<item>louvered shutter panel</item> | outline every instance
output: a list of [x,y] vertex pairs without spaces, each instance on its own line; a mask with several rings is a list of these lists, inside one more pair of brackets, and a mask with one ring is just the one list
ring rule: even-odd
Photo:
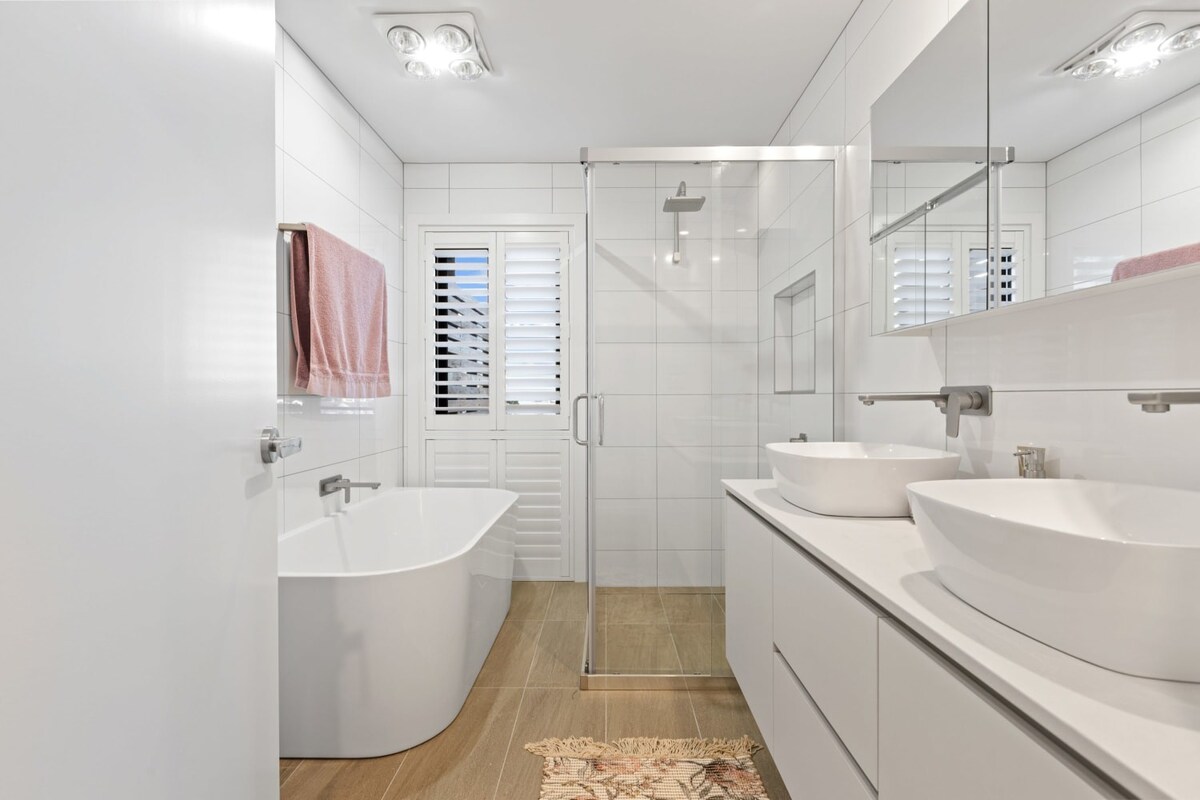
[[569,539],[568,442],[564,440],[509,440],[502,443],[501,487],[517,493],[520,497],[516,506],[516,577],[532,579],[552,579],[569,575]]
[[432,271],[432,415],[438,417],[487,416],[491,409],[491,377],[493,370],[491,300],[493,247],[435,246],[432,250],[430,267]]
[[491,488],[495,487],[496,455],[496,442],[491,440],[429,440],[426,444],[426,485],[438,488]]
[[563,386],[565,338],[565,263],[566,237],[558,233],[509,233],[504,235],[503,321],[504,333],[504,408],[507,419],[501,424],[507,427],[562,428],[565,424]]

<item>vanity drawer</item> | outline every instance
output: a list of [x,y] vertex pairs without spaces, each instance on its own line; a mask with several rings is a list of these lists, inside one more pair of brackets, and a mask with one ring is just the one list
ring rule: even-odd
[[774,727],[772,755],[790,795],[795,798],[811,798],[815,800],[875,800],[875,793],[805,690],[780,655],[774,656],[774,693],[776,709]]
[[927,648],[891,623],[880,625],[880,768],[879,787],[881,800],[1007,800],[1014,797],[1032,800],[1093,800],[1120,796],[1098,776]]
[[783,536],[776,534],[773,552],[773,642],[871,783],[878,787],[878,614]]

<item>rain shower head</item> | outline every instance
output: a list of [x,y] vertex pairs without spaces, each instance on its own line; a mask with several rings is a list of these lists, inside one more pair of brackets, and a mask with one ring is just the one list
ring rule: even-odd
[[686,194],[687,189],[686,182],[681,182],[676,195],[664,199],[663,211],[669,213],[688,213],[698,211],[702,208],[706,200],[706,196],[690,197]]

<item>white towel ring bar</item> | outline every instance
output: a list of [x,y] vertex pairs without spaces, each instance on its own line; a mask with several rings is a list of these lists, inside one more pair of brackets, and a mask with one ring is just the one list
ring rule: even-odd
[[301,223],[278,223],[278,230],[282,232],[306,232],[306,226]]

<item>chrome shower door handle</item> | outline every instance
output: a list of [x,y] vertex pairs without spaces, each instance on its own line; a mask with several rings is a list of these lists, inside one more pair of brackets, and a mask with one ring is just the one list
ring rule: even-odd
[[576,444],[587,446],[588,443],[586,439],[582,439],[579,434],[579,423],[580,419],[579,408],[579,402],[588,398],[586,393],[575,396],[572,402],[572,437]]
[[597,446],[604,446],[605,430],[605,396],[597,393],[596,398],[598,406],[598,417]]

